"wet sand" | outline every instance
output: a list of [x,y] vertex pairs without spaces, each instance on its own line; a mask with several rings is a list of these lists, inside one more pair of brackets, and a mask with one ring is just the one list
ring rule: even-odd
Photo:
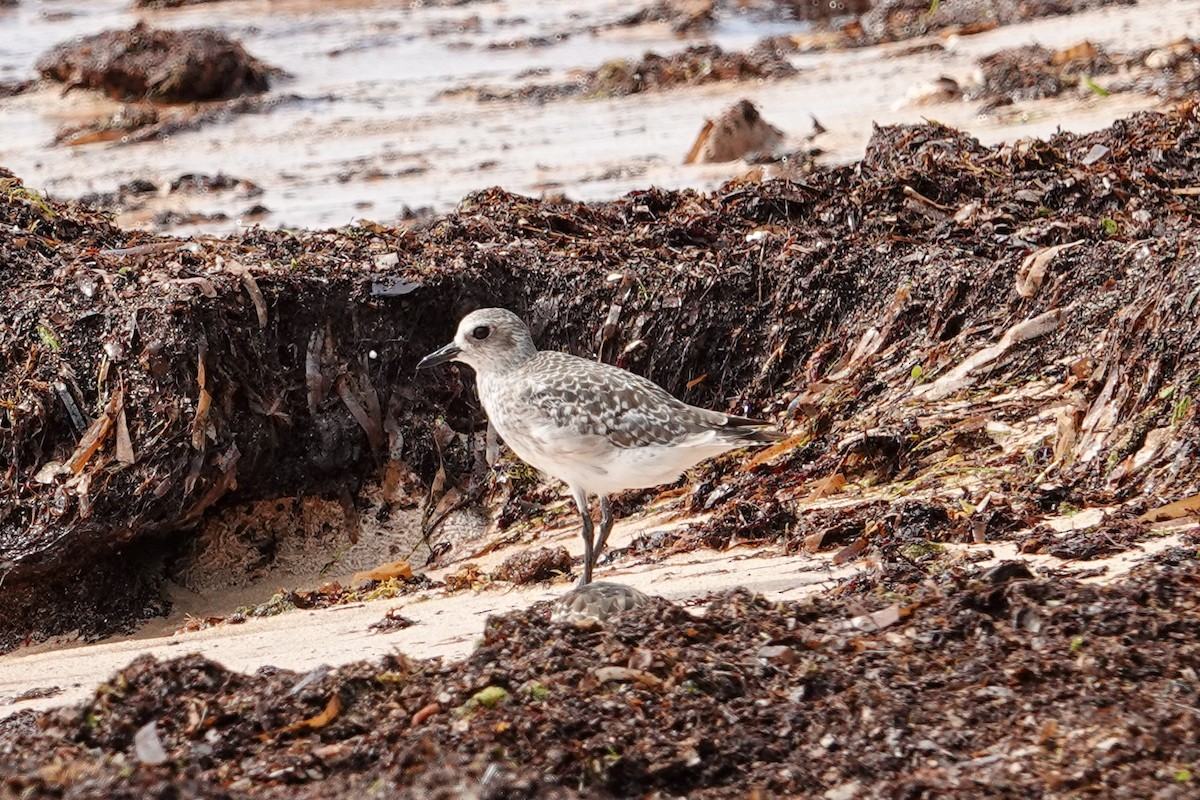
[[[1023,103],[983,117],[971,102],[919,104],[923,86],[943,75],[969,83],[978,57],[1002,48],[1036,42],[1055,50],[1086,40],[1119,51],[1162,45],[1200,31],[1200,0],[1170,0],[1148,14],[1143,6],[1117,7],[1003,27],[974,36],[931,38],[945,49],[925,53],[916,39],[868,49],[790,55],[800,72],[794,78],[752,83],[727,83],[614,99],[568,99],[541,105],[512,101],[482,103],[441,92],[467,86],[517,86],[529,70],[540,70],[537,82],[558,82],[613,58],[675,52],[689,45],[658,24],[571,35],[555,46],[490,49],[488,45],[585,29],[628,14],[628,7],[610,2],[591,4],[582,17],[572,18],[569,5],[484,3],[458,8],[401,9],[382,3],[341,3],[334,11],[313,3],[230,2],[163,12],[132,12],[125,1],[57,4],[24,3],[0,19],[27,34],[0,46],[0,78],[28,77],[38,53],[66,37],[145,20],[159,27],[214,25],[242,41],[251,53],[292,73],[271,94],[292,97],[266,113],[244,114],[155,142],[50,147],[58,127],[112,112],[115,103],[76,91],[63,98],[57,86],[0,101],[5,133],[0,139],[0,162],[33,185],[61,198],[109,190],[137,176],[162,185],[185,173],[222,173],[255,182],[265,193],[251,200],[228,194],[158,198],[141,211],[118,217],[124,226],[153,227],[153,215],[166,210],[228,215],[226,220],[171,228],[182,233],[226,234],[240,225],[300,227],[343,226],[362,218],[391,223],[407,209],[449,210],[469,192],[493,185],[535,196],[557,192],[579,200],[605,200],[645,186],[711,188],[746,171],[744,163],[685,167],[681,162],[703,121],[745,96],[796,146],[810,134],[814,115],[828,131],[815,139],[825,163],[844,163],[860,157],[873,125],[934,119],[970,132],[987,143],[1066,130],[1092,131],[1134,111],[1161,106],[1160,100],[1144,94],[1080,95]],[[804,24],[735,20],[720,24],[709,39],[728,49],[744,49],[767,35],[806,33]],[[257,204],[268,210],[251,218],[243,214]]]
[[[197,632],[177,632],[189,615],[226,614],[256,595],[265,601],[276,587],[268,579],[250,587],[199,596],[176,589],[174,612],[166,619],[150,620],[134,636],[113,638],[102,643],[74,647],[60,639],[0,658],[0,717],[26,709],[38,709],[84,701],[103,682],[137,655],[150,654],[162,659],[198,652],[236,671],[251,672],[267,665],[303,672],[324,665],[334,666],[399,652],[415,658],[462,659],[474,649],[489,615],[506,613],[559,596],[574,585],[561,578],[555,582],[518,586],[498,582],[480,590],[453,592],[433,588],[398,598],[312,610],[298,610],[236,624],[225,623]],[[869,558],[838,564],[836,550],[814,554],[786,554],[780,546],[749,543],[720,551],[705,549],[647,559],[628,559],[599,569],[596,579],[626,583],[654,595],[683,603],[737,587],[746,587],[772,601],[798,600],[820,593],[860,572],[876,568]],[[970,545],[946,545],[950,559],[982,568],[1013,558],[1040,572],[1086,567],[1085,582],[1114,582],[1149,557],[1181,544],[1185,535],[1200,529],[1200,523],[1185,519],[1162,530],[1159,536],[1112,556],[1076,563],[1046,554],[1019,553],[1015,541]],[[531,547],[566,547],[575,559],[582,556],[582,543],[573,524],[531,534],[533,540],[510,547],[500,547],[472,561],[487,573],[516,551]],[[626,548],[638,534],[675,530],[698,519],[653,513],[617,522],[609,549]],[[1047,518],[1044,523],[1058,532],[1088,529],[1103,520],[1106,510],[1097,508],[1074,515]],[[395,632],[377,633],[369,628],[394,608],[417,624]],[[852,500],[817,500],[813,508],[869,502],[869,496]],[[427,572],[430,578],[440,581],[463,565],[459,563]],[[52,696],[17,699],[27,692],[53,688]],[[316,585],[328,577],[314,574],[299,585]]]

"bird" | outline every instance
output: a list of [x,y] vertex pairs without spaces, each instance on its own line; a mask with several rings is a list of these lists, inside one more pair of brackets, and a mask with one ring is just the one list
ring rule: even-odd
[[[766,445],[785,438],[771,423],[687,405],[647,378],[615,366],[558,351],[537,349],[528,327],[516,314],[504,308],[483,308],[463,316],[452,342],[420,359],[418,370],[455,360],[474,368],[478,397],[496,433],[522,461],[567,484],[581,516],[584,557],[580,587],[591,582],[594,567],[607,542],[614,520],[609,495],[626,490],[649,488],[677,481],[686,470],[709,458],[746,446]],[[597,533],[589,506],[591,496],[598,497],[601,524]]]

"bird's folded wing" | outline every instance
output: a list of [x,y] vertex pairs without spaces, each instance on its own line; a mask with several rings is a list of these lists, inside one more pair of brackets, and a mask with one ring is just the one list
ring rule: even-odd
[[646,379],[611,367],[611,373],[557,375],[553,382],[529,381],[523,400],[548,423],[579,436],[595,436],[605,438],[613,447],[624,448],[677,443],[701,430],[691,408]]

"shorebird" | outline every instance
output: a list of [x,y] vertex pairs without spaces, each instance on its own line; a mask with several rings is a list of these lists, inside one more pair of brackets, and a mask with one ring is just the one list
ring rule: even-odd
[[[767,422],[699,408],[682,402],[650,380],[617,367],[560,352],[538,350],[526,325],[514,313],[497,307],[473,311],[461,320],[453,341],[421,359],[418,369],[456,360],[475,369],[478,396],[496,432],[521,460],[568,485],[581,515],[584,558],[580,586],[587,585],[614,523],[609,494],[676,482],[685,471],[703,460],[741,447],[768,444],[784,437]],[[590,495],[599,497],[600,527],[597,537],[589,506]]]

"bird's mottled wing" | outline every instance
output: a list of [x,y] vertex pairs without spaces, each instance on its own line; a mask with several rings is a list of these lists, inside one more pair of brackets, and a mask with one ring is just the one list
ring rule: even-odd
[[569,430],[580,436],[600,436],[619,448],[675,443],[703,429],[699,419],[693,419],[693,409],[645,378],[615,367],[558,352],[544,351],[522,368],[522,401],[559,427]]

